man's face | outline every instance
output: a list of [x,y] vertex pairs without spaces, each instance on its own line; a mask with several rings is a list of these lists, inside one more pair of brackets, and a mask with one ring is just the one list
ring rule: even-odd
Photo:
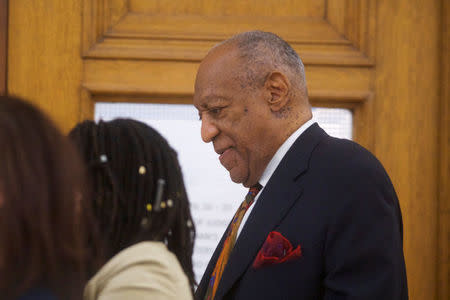
[[218,48],[208,55],[202,63],[198,72],[195,85],[194,105],[198,109],[202,124],[201,129],[201,135],[204,142],[212,142],[215,150],[219,155],[220,163],[228,170],[233,181],[248,187],[253,185],[257,182],[274,152],[269,141],[264,135],[270,120],[270,110],[265,99],[266,95],[263,87],[250,87],[245,82],[237,55],[237,51],[229,48]]

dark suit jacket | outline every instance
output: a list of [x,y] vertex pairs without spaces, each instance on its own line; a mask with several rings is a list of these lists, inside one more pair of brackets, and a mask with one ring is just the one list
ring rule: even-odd
[[[237,241],[223,274],[215,299],[300,299],[304,300],[323,299],[358,299],[401,300],[408,299],[406,276],[402,243],[402,219],[398,200],[390,179],[379,161],[365,149],[353,142],[329,137],[317,124],[313,124],[298,138],[282,160],[262,192]],[[299,259],[256,269],[251,266],[270,231],[278,231],[291,242],[294,247],[301,245],[302,255]],[[203,299],[207,288],[208,282],[223,243],[223,237],[206,270],[195,295],[195,299]]]

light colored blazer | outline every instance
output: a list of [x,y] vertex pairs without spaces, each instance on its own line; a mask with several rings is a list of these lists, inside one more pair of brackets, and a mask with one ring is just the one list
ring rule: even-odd
[[169,299],[178,300],[182,299],[191,300],[192,298],[188,281],[175,255],[171,253],[163,243],[159,242],[142,242],[125,249],[116,255],[106,263],[88,283],[85,288],[84,295],[84,300],[112,300],[159,299],[164,300]]

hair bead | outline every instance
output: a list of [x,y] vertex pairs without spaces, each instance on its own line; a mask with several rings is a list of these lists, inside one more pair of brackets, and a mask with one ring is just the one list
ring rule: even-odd
[[107,156],[105,155],[107,154],[103,154],[101,155],[100,156],[100,162],[102,163],[106,163],[108,160]]
[[140,175],[144,175],[146,172],[146,170],[145,165],[144,167],[143,165],[139,167],[139,171],[138,171]]

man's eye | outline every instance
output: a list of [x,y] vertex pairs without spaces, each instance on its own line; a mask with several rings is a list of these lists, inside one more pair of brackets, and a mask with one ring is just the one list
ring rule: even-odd
[[223,108],[213,108],[215,109],[211,109],[209,112],[214,115],[216,115],[220,113],[222,109]]

